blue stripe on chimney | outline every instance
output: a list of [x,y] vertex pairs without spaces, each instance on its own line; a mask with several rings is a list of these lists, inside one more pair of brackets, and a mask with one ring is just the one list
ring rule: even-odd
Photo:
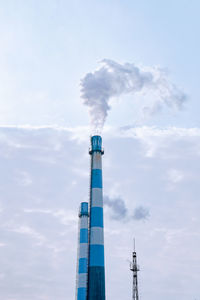
[[102,188],[102,170],[100,169],[92,169],[92,184],[91,182],[92,188]]
[[80,229],[80,243],[88,243],[88,230],[89,229],[84,228]]
[[103,208],[101,207],[93,207],[92,205],[90,213],[91,214],[90,221],[90,227],[103,227]]
[[77,297],[78,300],[85,300],[86,298],[87,292],[87,288],[86,287],[82,288],[84,287],[80,288],[78,288]]
[[104,265],[104,245],[90,245],[90,259],[89,266],[99,266],[103,267]]
[[82,273],[86,273],[87,271],[87,258],[80,258],[79,261],[79,274]]

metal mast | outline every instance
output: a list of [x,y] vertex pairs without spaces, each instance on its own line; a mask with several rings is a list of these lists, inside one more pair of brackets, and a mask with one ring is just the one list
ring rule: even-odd
[[135,249],[135,238],[134,241],[134,250],[132,254],[132,261],[130,265],[130,269],[133,273],[133,282],[132,295],[132,299],[135,300],[139,300],[138,289],[138,280],[137,273],[139,270],[139,266],[137,264],[137,257]]

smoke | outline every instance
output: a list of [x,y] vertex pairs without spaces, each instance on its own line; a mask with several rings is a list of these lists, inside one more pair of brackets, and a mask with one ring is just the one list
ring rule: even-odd
[[146,219],[148,218],[150,214],[148,209],[141,206],[140,206],[136,208],[135,209],[133,214],[133,218],[136,220],[141,220]]
[[111,199],[111,198],[107,197],[109,196],[104,196],[104,204],[111,208],[112,212],[112,218],[118,220],[125,219],[127,216],[127,207],[126,209],[125,203],[120,197]]
[[185,94],[169,81],[166,70],[156,67],[140,67],[130,63],[126,63],[123,65],[108,59],[103,59],[100,67],[92,73],[87,73],[81,81],[81,96],[85,105],[88,106],[92,128],[97,131],[101,131],[104,125],[108,112],[110,109],[110,101],[112,97],[114,101],[119,96],[126,94],[138,95],[140,93],[144,95],[151,91],[154,93],[154,102],[143,106],[144,114],[152,114],[160,110],[163,106],[174,107],[180,109],[186,98]]
[[148,209],[143,207],[144,206],[139,206],[135,208],[132,215],[129,214],[129,211],[126,206],[125,202],[121,197],[111,198],[110,197],[106,195],[105,197],[104,195],[104,204],[110,208],[111,210],[111,218],[115,220],[125,220],[123,221],[135,220],[139,221],[140,220],[144,220],[148,218],[150,214]]

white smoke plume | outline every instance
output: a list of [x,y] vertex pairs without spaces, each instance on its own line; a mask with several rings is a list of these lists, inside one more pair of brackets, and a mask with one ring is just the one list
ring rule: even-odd
[[100,67],[92,73],[87,73],[81,81],[81,96],[85,105],[88,106],[90,115],[92,128],[97,131],[101,131],[104,125],[110,106],[110,100],[125,94],[129,94],[142,93],[147,95],[149,91],[153,91],[155,99],[153,103],[144,106],[144,114],[152,114],[159,110],[164,106],[173,107],[180,109],[187,96],[173,84],[169,81],[166,70],[156,67],[140,67],[130,63],[126,63],[123,65],[108,59],[104,59],[101,63]]

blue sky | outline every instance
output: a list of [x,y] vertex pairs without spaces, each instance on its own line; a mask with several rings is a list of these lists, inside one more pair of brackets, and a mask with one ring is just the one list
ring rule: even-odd
[[[87,112],[80,105],[79,83],[84,74],[96,68],[99,62],[104,58],[109,58],[121,62],[134,62],[149,66],[158,65],[169,70],[170,76],[174,82],[188,93],[190,100],[187,105],[187,110],[178,115],[178,119],[174,116],[165,116],[166,118],[157,117],[153,122],[166,126],[170,121],[171,125],[192,126],[198,126],[198,114],[196,108],[198,104],[198,79],[199,65],[198,12],[199,4],[195,1],[169,1],[159,4],[155,1],[83,1],[74,1],[70,3],[66,1],[51,1],[39,3],[32,1],[9,1],[1,5],[1,70],[2,86],[1,97],[3,102],[1,106],[4,117],[1,122],[12,124],[34,123],[41,124],[61,123],[65,125],[71,125],[75,126],[77,122],[74,116],[77,115],[81,124],[87,124]],[[116,117],[113,113],[110,117],[110,122],[120,119],[116,111]],[[10,90],[10,81],[14,87]],[[44,111],[48,105],[49,112]],[[12,101],[14,94],[16,100]],[[125,114],[123,119],[128,119]],[[7,104],[3,100],[5,96]],[[40,110],[37,109],[40,104]]]
[[[138,121],[138,113],[142,98],[124,94],[117,98],[109,112],[103,133],[105,153],[103,159],[104,181],[104,193],[114,205],[105,205],[106,289],[107,299],[131,299],[131,275],[128,261],[131,257],[132,237],[136,237],[139,263],[141,268],[139,275],[139,284],[141,299],[196,299],[200,298],[199,287],[200,236],[199,211],[199,162],[200,150],[199,101],[200,54],[199,28],[199,1],[157,1],[151,0],[97,1],[81,0],[67,1],[55,0],[31,1],[9,0],[0,2],[0,159],[1,163],[0,234],[0,300],[71,300],[75,294],[77,231],[77,215],[79,203],[88,199],[89,171],[89,116],[80,94],[80,79],[97,69],[101,60],[107,58],[122,64],[126,62],[151,68],[158,66],[167,70],[170,81],[180,88],[188,97],[181,111],[165,109],[147,119]],[[128,212],[126,216],[120,216],[115,204],[117,199]],[[139,208],[146,212],[138,218],[134,217]]]

